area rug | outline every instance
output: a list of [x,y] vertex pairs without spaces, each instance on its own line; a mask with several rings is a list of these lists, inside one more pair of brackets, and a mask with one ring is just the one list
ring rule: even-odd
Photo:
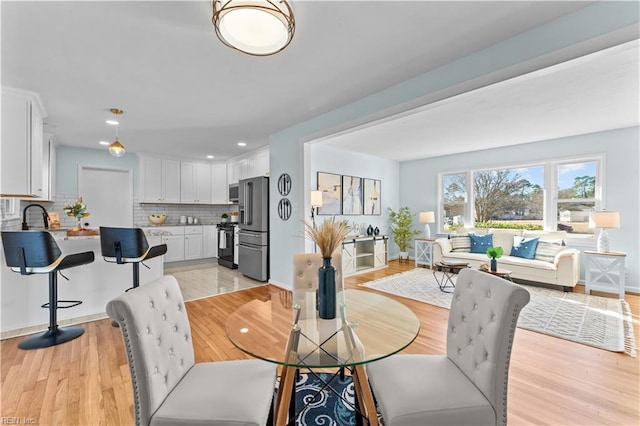
[[[294,424],[298,426],[347,426],[356,424],[356,416],[354,408],[355,402],[355,395],[353,382],[351,376],[345,376],[344,381],[338,376],[332,379],[333,375],[328,373],[301,373],[296,383],[296,410],[298,414]],[[326,387],[324,382],[330,382],[332,390]]]
[[[623,300],[554,290],[541,287],[522,285],[530,292],[531,300],[522,310],[518,322],[518,327],[587,345],[615,352],[623,352],[636,358],[636,345],[633,330],[631,313],[627,302]],[[418,268],[409,271],[362,284],[365,287],[449,309],[453,294],[441,292],[431,270]]]

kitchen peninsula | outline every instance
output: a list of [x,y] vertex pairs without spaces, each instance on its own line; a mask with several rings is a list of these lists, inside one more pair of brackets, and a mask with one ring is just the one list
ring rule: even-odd
[[[105,309],[106,303],[132,286],[132,264],[120,265],[104,261],[101,255],[100,236],[67,236],[66,231],[50,231],[64,255],[92,250],[95,254],[95,261],[90,264],[62,271],[69,281],[59,276],[58,285],[58,300],[82,300],[83,303],[72,308],[58,310],[58,320],[62,326],[64,320],[74,320],[81,317],[102,315],[106,318]],[[6,265],[3,251],[1,251],[1,304],[0,329],[2,333],[12,332],[24,328],[42,325],[45,330],[48,323],[48,310],[40,307],[48,300],[48,278],[46,274],[37,274],[24,276],[11,271]],[[164,255],[144,262],[147,267],[140,267],[140,282],[143,283],[161,277],[163,273]],[[150,240],[149,244],[154,245],[155,241]]]

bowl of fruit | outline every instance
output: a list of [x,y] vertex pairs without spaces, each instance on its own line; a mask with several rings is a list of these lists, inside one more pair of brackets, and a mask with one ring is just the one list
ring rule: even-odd
[[160,225],[165,223],[167,218],[165,214],[152,214],[147,217],[150,223],[154,225]]

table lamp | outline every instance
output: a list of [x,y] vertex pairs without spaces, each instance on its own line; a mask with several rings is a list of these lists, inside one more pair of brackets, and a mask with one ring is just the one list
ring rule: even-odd
[[597,252],[609,252],[609,237],[606,228],[620,228],[620,216],[618,211],[593,211],[590,216],[589,226],[593,228],[600,228],[601,230],[597,240]]
[[431,234],[430,223],[434,223],[435,221],[435,216],[433,211],[427,211],[425,212],[420,212],[419,217],[419,219],[421,223],[425,223],[425,237],[429,239],[431,238]]
[[311,191],[311,198],[310,202],[311,206],[311,216],[314,228],[316,227],[315,220],[315,216],[317,213],[317,209],[322,206],[323,206],[323,202],[322,191],[317,190],[315,191]]

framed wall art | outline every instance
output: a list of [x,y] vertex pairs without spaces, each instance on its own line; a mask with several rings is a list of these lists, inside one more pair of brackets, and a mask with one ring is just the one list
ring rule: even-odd
[[322,191],[322,197],[323,205],[318,208],[317,215],[337,215],[341,214],[341,175],[337,174],[321,172],[317,172],[317,190]]
[[342,175],[342,215],[363,215],[363,201],[362,178],[348,175]]
[[363,199],[364,207],[364,215],[381,215],[381,180],[372,179],[364,178],[364,195]]

